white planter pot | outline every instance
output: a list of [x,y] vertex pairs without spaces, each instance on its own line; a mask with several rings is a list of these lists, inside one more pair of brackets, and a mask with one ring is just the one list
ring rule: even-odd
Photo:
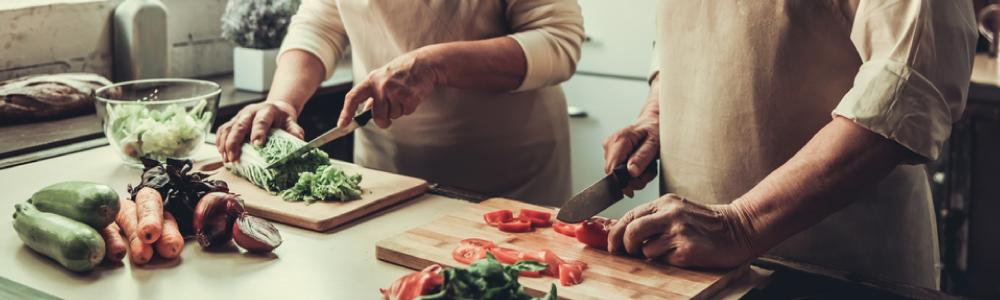
[[269,90],[273,79],[276,68],[276,59],[279,49],[255,49],[239,47],[234,47],[234,62],[233,66],[234,86],[238,89],[256,92],[263,92]]

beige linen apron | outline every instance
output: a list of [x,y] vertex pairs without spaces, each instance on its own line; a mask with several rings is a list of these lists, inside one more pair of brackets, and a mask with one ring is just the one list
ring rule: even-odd
[[[549,85],[542,88],[518,92],[439,88],[410,115],[397,119],[387,131],[370,125],[358,130],[355,149],[355,162],[363,166],[425,179],[430,182],[460,187],[494,196],[502,196],[544,205],[560,206],[571,195],[569,136],[567,105],[561,86]],[[357,79],[365,78],[370,71],[381,67],[403,53],[431,44],[492,38],[510,34],[506,6],[500,1],[338,1],[341,18],[353,48],[353,76]]]
[[[791,157],[831,119],[831,113],[852,86],[862,61],[851,39],[851,24],[846,17],[853,14],[833,1],[762,0],[714,1],[662,0],[657,7],[657,50],[660,81],[662,192],[671,192],[692,200],[708,203],[729,203],[742,195]],[[931,288],[937,288],[938,258],[936,229],[927,177],[922,166],[900,165],[882,183],[847,207],[772,249],[769,254],[856,273]]]

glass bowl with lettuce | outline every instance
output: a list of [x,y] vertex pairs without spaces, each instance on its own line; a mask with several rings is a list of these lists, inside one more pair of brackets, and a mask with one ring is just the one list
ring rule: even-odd
[[215,118],[219,103],[221,89],[219,85],[210,81],[176,78],[178,79],[149,79],[123,82],[101,88],[94,92],[97,113],[102,120],[103,129],[112,149],[127,165],[139,168],[144,167],[139,159],[143,157],[163,162],[168,158],[177,159],[188,159],[203,145]]

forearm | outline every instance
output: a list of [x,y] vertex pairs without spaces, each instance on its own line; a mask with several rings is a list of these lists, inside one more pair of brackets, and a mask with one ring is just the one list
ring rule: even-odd
[[792,158],[773,172],[743,196],[733,202],[733,206],[740,215],[741,221],[746,222],[746,239],[758,256],[786,239],[812,226],[855,201],[858,196],[874,187],[883,179],[905,158],[914,154],[906,148],[862,127],[843,117],[837,117],[822,129]]
[[657,73],[650,82],[650,89],[648,94],[647,99],[643,106],[639,116],[640,120],[646,119],[658,122],[660,113],[659,106],[659,92],[660,88],[659,81],[659,77]]
[[296,115],[300,114],[305,104],[317,89],[325,76],[326,71],[321,60],[311,53],[301,50],[293,49],[282,54],[279,59],[273,82],[266,101],[287,103],[295,109]]
[[509,37],[500,37],[485,40],[452,42],[427,46],[417,50],[417,62],[425,64],[432,69],[436,78],[437,85],[458,88],[505,90],[513,90],[518,88],[524,79],[527,71],[527,62],[523,51],[517,41]]

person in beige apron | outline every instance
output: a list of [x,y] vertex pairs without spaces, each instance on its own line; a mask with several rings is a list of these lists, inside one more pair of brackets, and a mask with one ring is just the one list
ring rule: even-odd
[[249,106],[218,130],[218,147],[225,161],[238,160],[240,147],[248,133],[252,143],[264,143],[266,130],[274,125],[300,137],[303,131],[295,122],[303,106],[322,81],[330,77],[347,49],[351,47],[355,87],[348,93],[340,121],[342,126],[361,104],[372,109],[375,125],[358,129],[355,142],[355,163],[362,166],[417,177],[433,182],[555,207],[570,197],[570,160],[567,104],[559,84],[574,73],[584,35],[580,7],[572,0],[522,1],[483,1],[305,0],[293,18],[278,57],[278,69],[266,102]]
[[607,169],[627,161],[630,173],[641,178],[632,182],[626,192],[643,187],[653,175],[640,173],[653,159],[660,158],[662,197],[629,211],[611,230],[609,251],[640,254],[679,266],[734,267],[766,253],[873,277],[931,288],[938,287],[936,228],[927,177],[921,164],[936,159],[953,123],[962,116],[977,36],[971,2],[902,0],[854,1],[801,1],[661,0],[657,8],[657,39],[649,98],[637,123],[616,132],[605,141]]

